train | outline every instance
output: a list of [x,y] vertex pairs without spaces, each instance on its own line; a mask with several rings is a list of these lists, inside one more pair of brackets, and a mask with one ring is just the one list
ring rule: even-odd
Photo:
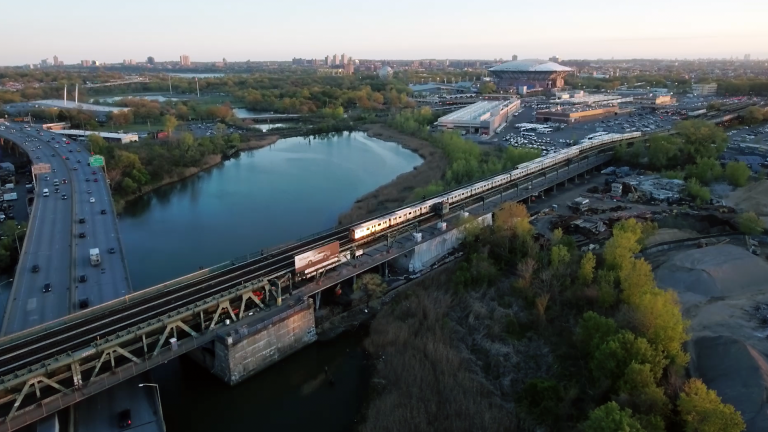
[[583,140],[577,145],[563,150],[519,165],[510,171],[498,174],[480,181],[451,191],[392,212],[375,219],[361,223],[350,228],[350,240],[357,241],[429,213],[445,214],[452,204],[483,193],[561,163],[593,149],[612,142],[622,141],[643,136],[639,131],[625,134],[610,133]]

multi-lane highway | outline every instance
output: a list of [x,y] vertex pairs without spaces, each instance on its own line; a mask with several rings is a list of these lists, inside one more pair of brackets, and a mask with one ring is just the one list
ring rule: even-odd
[[[10,334],[46,323],[78,310],[86,305],[100,304],[128,294],[130,285],[119,242],[116,221],[106,180],[101,169],[88,167],[88,153],[84,143],[71,142],[54,132],[40,131],[35,126],[26,131],[21,123],[9,123],[0,134],[22,146],[35,164],[46,163],[51,165],[51,172],[38,176],[35,200],[25,243],[17,271],[2,334]],[[101,265],[91,266],[89,250],[99,248]],[[45,285],[50,283],[50,292]],[[48,196],[43,195],[47,188]]]

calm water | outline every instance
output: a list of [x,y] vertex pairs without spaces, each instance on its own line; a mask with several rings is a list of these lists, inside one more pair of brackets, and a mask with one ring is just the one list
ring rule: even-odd
[[161,188],[128,204],[120,218],[120,230],[134,290],[140,290],[194,272],[201,266],[208,267],[248,253],[290,242],[298,238],[336,226],[338,215],[349,209],[356,199],[419,165],[422,161],[419,156],[395,144],[373,139],[359,132],[323,139],[291,138],[281,140],[271,147],[243,153],[238,157],[181,182]]
[[[242,108],[235,108],[232,110],[234,115],[242,119],[246,118],[259,117],[264,117],[264,118],[272,116],[277,117],[281,117],[285,115],[281,114],[277,114],[270,112],[258,112]],[[296,116],[297,119],[300,116]]]
[[269,123],[267,124],[255,124],[250,127],[259,128],[263,131],[266,131],[275,128],[287,126],[285,124],[277,123]]

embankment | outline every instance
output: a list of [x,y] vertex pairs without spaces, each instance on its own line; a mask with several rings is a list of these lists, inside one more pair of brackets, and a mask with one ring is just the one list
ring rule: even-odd
[[[219,164],[223,160],[222,155],[208,155],[203,160],[200,167],[189,167],[177,170],[168,174],[162,181],[153,184],[144,188],[138,193],[128,196],[115,198],[115,206],[118,212],[121,212],[125,202],[150,192],[162,186],[174,183],[195,175],[200,172]],[[281,137],[277,135],[268,135],[241,143],[238,148],[240,151],[261,149],[277,142]]]
[[400,175],[392,181],[361,197],[354,203],[350,210],[340,215],[337,222],[341,225],[346,225],[399,207],[412,198],[413,193],[416,188],[423,187],[442,178],[448,166],[448,161],[443,152],[426,141],[403,134],[382,124],[363,125],[360,129],[366,132],[368,136],[390,142],[395,142],[416,153],[425,161],[412,171]]

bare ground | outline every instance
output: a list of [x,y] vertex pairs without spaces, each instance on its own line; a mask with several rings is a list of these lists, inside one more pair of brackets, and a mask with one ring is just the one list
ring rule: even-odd
[[338,219],[339,225],[347,225],[384,212],[400,207],[411,199],[415,189],[426,186],[442,178],[448,166],[448,160],[442,152],[426,141],[403,134],[381,124],[371,124],[361,128],[368,136],[390,142],[395,142],[416,153],[425,161],[412,171],[400,175],[388,184],[382,186],[358,199],[350,210],[340,215]]

